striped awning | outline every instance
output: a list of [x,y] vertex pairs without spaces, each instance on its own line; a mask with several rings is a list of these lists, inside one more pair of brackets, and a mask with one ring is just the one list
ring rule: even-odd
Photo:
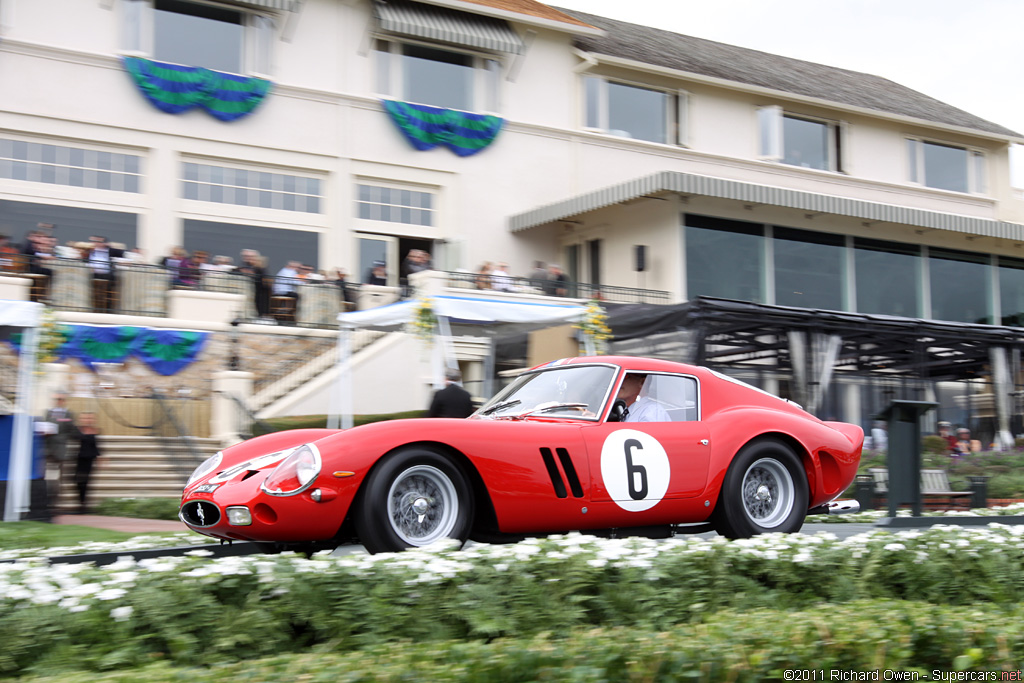
[[226,0],[229,2],[240,5],[283,11],[297,11],[301,4],[301,0]]
[[381,30],[394,34],[440,41],[470,47],[501,52],[520,54],[525,49],[521,39],[505,20],[439,7],[431,6],[405,0],[375,0],[374,11]]
[[815,213],[851,217],[867,221],[891,223],[1005,239],[1024,240],[1024,225],[1015,223],[848,198],[679,172],[663,171],[509,217],[509,230],[515,232],[569,218],[584,213],[659,192],[675,192],[687,195],[729,199],[753,204],[790,208]]

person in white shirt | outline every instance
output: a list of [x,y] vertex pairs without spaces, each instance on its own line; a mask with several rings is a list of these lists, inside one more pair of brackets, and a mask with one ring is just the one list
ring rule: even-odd
[[616,397],[625,401],[627,407],[626,414],[622,417],[621,422],[670,422],[671,418],[665,408],[659,403],[648,396],[639,397],[647,375],[632,373],[625,376]]
[[503,262],[497,265],[491,273],[492,289],[498,291],[509,292],[513,291],[512,279],[507,271],[508,265]]

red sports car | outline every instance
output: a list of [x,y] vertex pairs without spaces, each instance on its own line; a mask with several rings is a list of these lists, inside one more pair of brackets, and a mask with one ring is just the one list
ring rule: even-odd
[[821,421],[790,402],[706,368],[643,358],[602,356],[574,358],[548,363],[521,374],[468,419],[414,419],[383,422],[345,430],[297,430],[268,434],[225,449],[198,467],[184,488],[179,517],[193,530],[216,538],[264,543],[270,548],[312,551],[358,540],[371,552],[396,551],[446,538],[498,541],[576,529],[595,533],[661,535],[712,528],[733,539],[771,531],[798,532],[808,512],[821,511],[851,483],[857,470],[863,441],[862,428],[851,424]]

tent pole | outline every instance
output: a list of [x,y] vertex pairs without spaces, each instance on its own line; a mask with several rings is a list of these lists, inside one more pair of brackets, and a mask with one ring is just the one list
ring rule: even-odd
[[352,328],[345,328],[343,333],[340,337],[339,361],[341,365],[338,384],[339,392],[339,403],[340,429],[350,429],[353,425],[353,407],[352,394],[353,378],[351,358],[352,348]]
[[38,340],[37,327],[25,327],[19,358],[18,383],[8,476],[8,486],[4,510],[4,522],[19,521],[22,513],[29,511],[30,493],[30,485],[33,451],[33,421],[31,415],[33,376]]

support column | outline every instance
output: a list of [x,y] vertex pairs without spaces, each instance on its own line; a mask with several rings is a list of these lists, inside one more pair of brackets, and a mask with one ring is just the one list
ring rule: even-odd
[[246,404],[253,395],[254,373],[240,371],[220,371],[213,374],[210,434],[221,441],[225,447],[241,441],[245,425],[250,418],[230,396],[235,396]]

